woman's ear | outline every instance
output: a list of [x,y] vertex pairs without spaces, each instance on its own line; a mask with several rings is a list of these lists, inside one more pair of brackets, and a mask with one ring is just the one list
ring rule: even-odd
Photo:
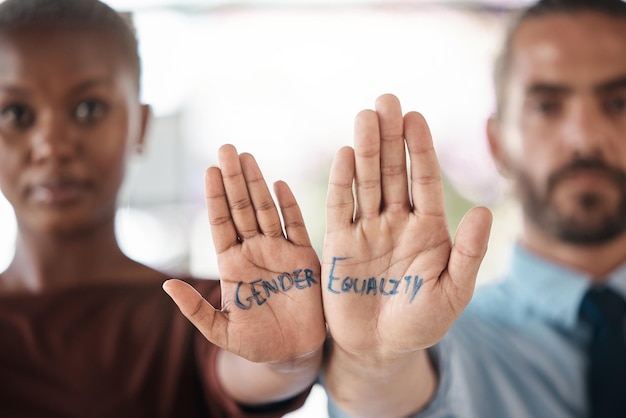
[[140,129],[138,139],[136,145],[136,152],[139,154],[143,153],[144,148],[147,135],[148,127],[151,120],[152,114],[151,107],[144,103],[141,107],[141,114]]
[[509,177],[510,169],[506,152],[503,142],[502,132],[500,123],[496,116],[492,114],[487,121],[486,127],[486,131],[490,152],[497,169],[500,174],[505,177]]

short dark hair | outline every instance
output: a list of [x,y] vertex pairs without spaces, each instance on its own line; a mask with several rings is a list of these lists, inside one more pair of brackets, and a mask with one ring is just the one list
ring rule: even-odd
[[514,12],[505,36],[504,43],[496,60],[494,71],[494,84],[496,95],[496,117],[501,115],[506,97],[506,85],[510,70],[512,52],[512,40],[521,25],[527,20],[553,14],[571,14],[583,12],[595,12],[618,18],[626,19],[626,3],[622,0],[540,0],[532,5]]
[[30,24],[45,23],[63,23],[79,25],[85,25],[110,31],[116,35],[120,41],[123,51],[132,67],[136,77],[137,85],[139,87],[141,67],[138,49],[138,42],[130,15],[118,13],[110,7],[98,0],[7,0],[0,4],[0,31],[14,29]]

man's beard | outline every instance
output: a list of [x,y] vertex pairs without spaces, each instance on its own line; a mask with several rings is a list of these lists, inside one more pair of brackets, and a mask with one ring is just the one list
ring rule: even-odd
[[[545,194],[541,195],[526,173],[519,171],[517,175],[517,181],[518,191],[525,214],[530,221],[534,222],[536,226],[561,241],[579,245],[595,245],[609,242],[626,231],[626,172],[609,166],[599,158],[580,158],[552,174],[548,179]],[[560,182],[578,172],[586,170],[591,170],[602,175],[615,184],[619,194],[617,205],[608,208],[602,193],[594,190],[590,190],[575,196],[577,208],[576,214],[565,213],[555,202],[554,193]]]

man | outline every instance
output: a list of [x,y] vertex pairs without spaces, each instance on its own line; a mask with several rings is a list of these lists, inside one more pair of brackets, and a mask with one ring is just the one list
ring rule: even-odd
[[[463,219],[452,245],[444,219],[440,175],[427,127],[420,115],[411,112],[403,118],[397,98],[387,95],[378,98],[375,111],[363,111],[356,118],[355,147],[340,150],[331,171],[326,239],[322,267],[324,309],[331,340],[323,378],[331,400],[331,416],[508,417],[626,417],[626,347],[623,334],[626,287],[626,4],[620,1],[581,1],[543,0],[521,12],[511,29],[496,70],[497,110],[487,125],[490,148],[501,173],[512,180],[523,209],[523,227],[504,280],[480,288],[472,298],[475,276],[486,249],[491,219],[486,208],[475,208]],[[406,184],[405,143],[410,157],[411,184]]]

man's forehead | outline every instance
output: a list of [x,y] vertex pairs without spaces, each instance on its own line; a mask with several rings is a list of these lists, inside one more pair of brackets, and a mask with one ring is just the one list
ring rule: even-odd
[[576,81],[586,81],[592,82],[596,79],[609,78],[618,76],[626,71],[626,19],[620,19],[594,12],[579,12],[568,14],[561,13],[529,18],[520,25],[511,40],[511,75],[526,78],[537,78],[554,79],[571,78]]

